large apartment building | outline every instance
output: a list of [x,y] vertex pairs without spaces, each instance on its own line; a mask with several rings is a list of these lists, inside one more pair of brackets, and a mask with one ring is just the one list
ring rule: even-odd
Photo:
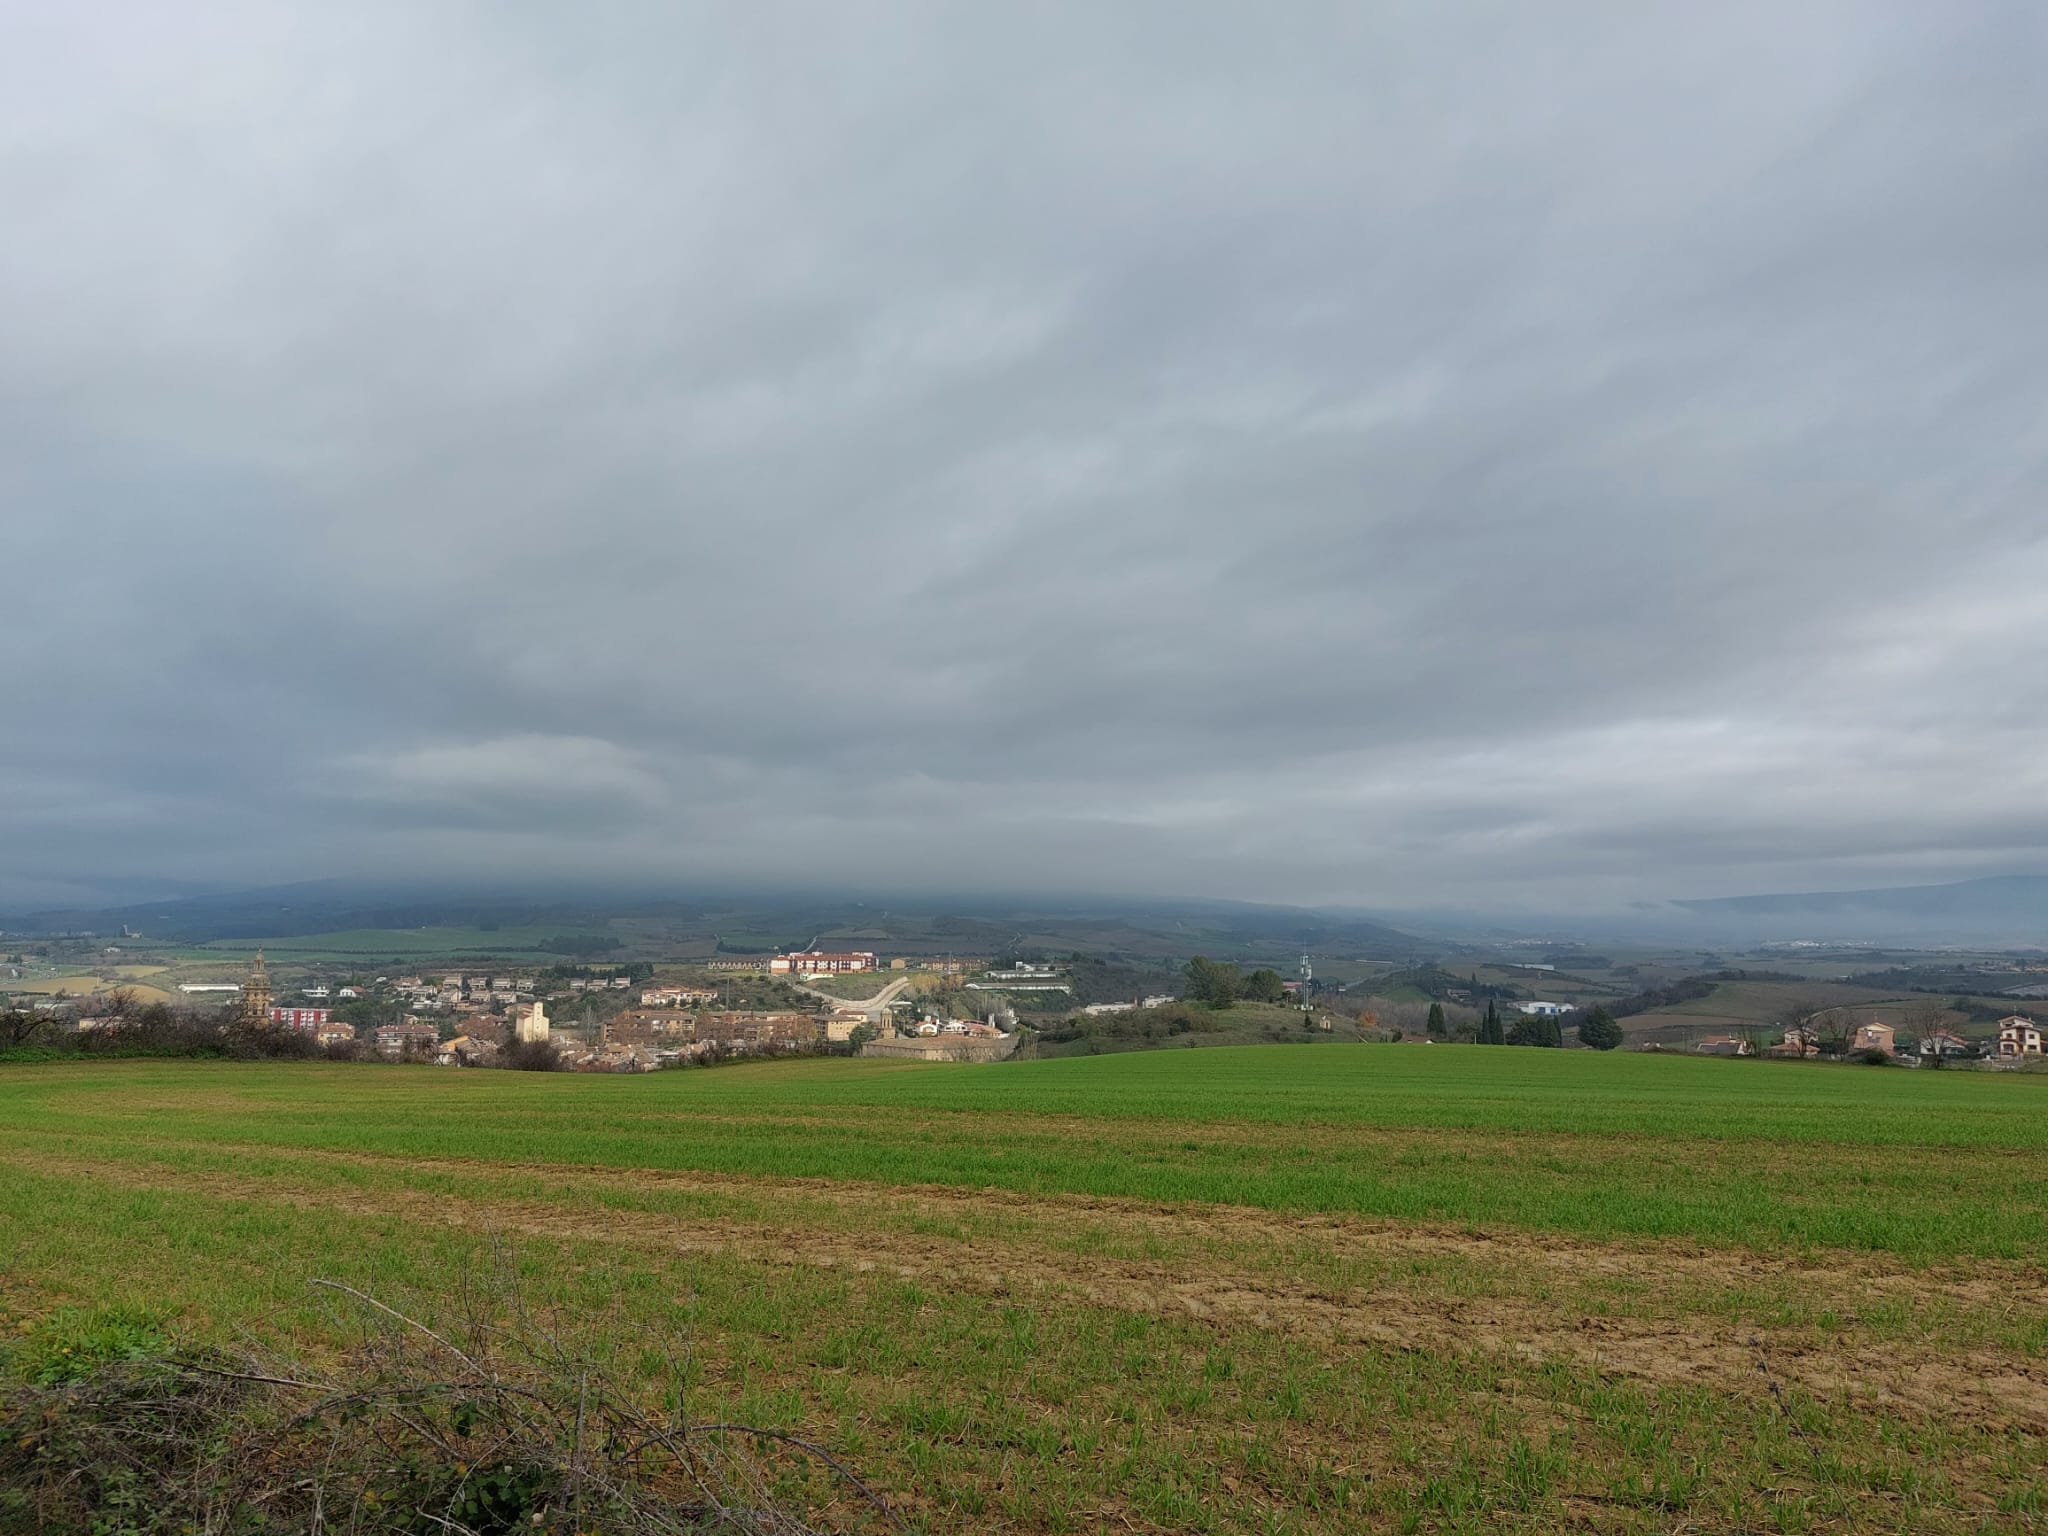
[[794,974],[834,974],[868,972],[876,970],[876,955],[872,952],[833,952],[807,951],[776,955],[769,963],[771,973]]

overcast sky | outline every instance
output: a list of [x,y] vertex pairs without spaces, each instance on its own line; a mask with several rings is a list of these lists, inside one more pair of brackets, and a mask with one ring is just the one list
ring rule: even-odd
[[0,901],[58,903],[156,882],[265,883],[333,875],[605,876],[1186,894],[1311,903],[1569,906],[2048,870],[2048,12],[2030,0],[1672,4],[559,4],[129,5],[0,0]]

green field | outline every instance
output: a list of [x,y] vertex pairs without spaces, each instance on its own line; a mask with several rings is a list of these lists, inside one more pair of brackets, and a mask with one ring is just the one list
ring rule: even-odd
[[[204,947],[205,952],[243,957],[261,950],[272,960],[339,961],[360,960],[366,963],[396,963],[400,961],[494,957],[552,961],[579,959],[541,949],[549,940],[564,937],[605,937],[572,927],[538,925],[489,928],[439,926],[414,929],[358,929],[256,939],[217,939]],[[609,957],[596,956],[600,963]]]
[[313,1065],[86,1063],[0,1068],[0,1323],[34,1341],[94,1307],[148,1306],[196,1341],[249,1332],[309,1353],[335,1347],[344,1328],[304,1282],[330,1276],[425,1306],[504,1244],[535,1295],[685,1333],[688,1379],[645,1384],[686,1394],[700,1415],[779,1425],[820,1437],[853,1459],[925,1530],[1964,1531],[2028,1529],[2048,1505],[2048,1077],[1450,1047],[1324,1045],[1160,1052],[965,1068],[822,1059],[630,1078]]

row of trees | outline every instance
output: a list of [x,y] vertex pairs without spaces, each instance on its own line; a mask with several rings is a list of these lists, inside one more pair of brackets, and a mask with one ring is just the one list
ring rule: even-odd
[[158,1003],[138,1004],[131,993],[118,991],[99,1004],[95,1016],[105,1022],[85,1032],[47,1014],[15,1010],[0,1013],[0,1050],[45,1053],[50,1055],[263,1058],[311,1058],[324,1053],[311,1036],[295,1030],[246,1026],[230,1012],[199,1012]]
[[[1519,1014],[1510,1022],[1504,1024],[1496,1002],[1490,1000],[1479,1026],[1478,1043],[1485,1045],[1507,1045],[1557,1049],[1564,1045],[1561,1016],[1549,1014]],[[1621,1026],[1605,1008],[1596,1007],[1577,1021],[1577,1038],[1581,1045],[1598,1050],[1612,1050],[1623,1044],[1625,1036]],[[1432,1029],[1441,1025],[1440,1009],[1432,1005]]]

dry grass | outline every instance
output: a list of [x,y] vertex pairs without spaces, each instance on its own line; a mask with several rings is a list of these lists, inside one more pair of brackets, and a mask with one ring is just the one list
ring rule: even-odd
[[[0,1532],[92,1531],[110,1536],[216,1536],[278,1529],[349,1536],[433,1531],[458,1536],[535,1532],[548,1536],[672,1536],[721,1530],[755,1536],[819,1536],[825,1529],[905,1529],[888,1505],[830,1450],[771,1426],[689,1422],[672,1392],[667,1409],[648,1404],[645,1379],[679,1380],[687,1335],[645,1329],[618,1310],[603,1329],[526,1307],[501,1249],[491,1270],[472,1273],[454,1296],[440,1298],[435,1322],[337,1281],[311,1282],[343,1303],[353,1341],[323,1368],[261,1350],[173,1347],[142,1314],[44,1338],[34,1379],[0,1395]],[[638,1356],[630,1384],[621,1361]]]
[[79,973],[56,976],[0,980],[0,990],[19,996],[80,997],[119,988],[129,993],[137,1003],[169,1003],[176,1000],[174,994],[135,979],[135,975],[153,974],[164,969],[160,967],[117,967],[112,981],[104,980],[98,974]]

